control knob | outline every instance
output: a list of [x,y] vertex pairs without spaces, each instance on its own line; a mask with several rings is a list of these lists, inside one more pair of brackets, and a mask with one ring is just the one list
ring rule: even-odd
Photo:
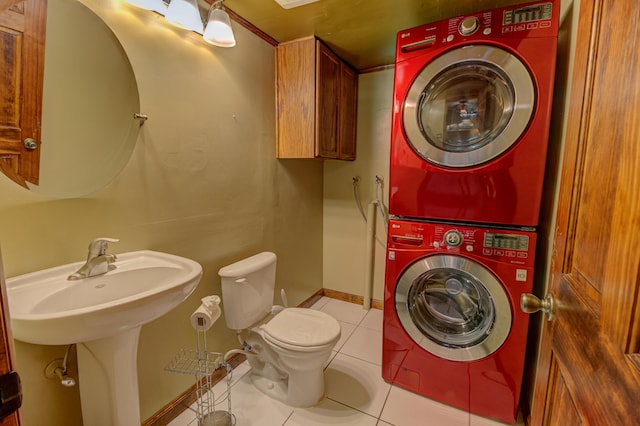
[[479,25],[479,20],[475,17],[467,17],[460,23],[459,28],[459,33],[464,36],[467,36],[472,34],[478,29]]
[[448,230],[444,235],[444,241],[448,247],[457,247],[461,245],[463,241],[463,239],[462,235],[459,231],[455,230]]

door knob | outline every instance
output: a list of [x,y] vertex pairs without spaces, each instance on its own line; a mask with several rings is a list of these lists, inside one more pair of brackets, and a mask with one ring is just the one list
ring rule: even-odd
[[548,321],[553,321],[555,314],[555,307],[554,298],[551,293],[547,293],[544,299],[542,300],[532,294],[528,293],[521,294],[520,303],[521,310],[526,313],[534,313],[540,311],[544,313]]
[[37,149],[38,145],[36,140],[32,138],[26,138],[23,142],[24,147],[29,150],[33,150]]

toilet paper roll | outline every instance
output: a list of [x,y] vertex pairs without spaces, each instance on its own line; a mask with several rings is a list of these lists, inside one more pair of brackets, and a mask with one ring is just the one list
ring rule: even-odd
[[192,327],[197,330],[208,330],[219,317],[220,317],[221,313],[219,306],[219,302],[220,300],[218,296],[209,296],[202,299],[203,303],[192,313],[190,320]]

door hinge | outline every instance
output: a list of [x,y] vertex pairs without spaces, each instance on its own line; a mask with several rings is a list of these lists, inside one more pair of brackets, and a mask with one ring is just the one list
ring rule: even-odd
[[20,408],[22,403],[22,395],[20,378],[17,372],[13,371],[0,376],[0,419],[3,419],[11,414]]

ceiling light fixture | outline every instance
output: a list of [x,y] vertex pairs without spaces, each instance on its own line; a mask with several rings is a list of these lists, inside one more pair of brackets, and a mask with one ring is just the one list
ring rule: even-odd
[[223,6],[223,0],[214,0],[209,9],[206,26],[204,26],[198,5],[198,0],[171,0],[168,4],[163,0],[125,0],[128,4],[144,9],[154,11],[164,16],[168,22],[177,27],[193,31],[203,35],[204,40],[213,45],[221,47],[232,47],[236,45],[234,34],[231,27],[230,18]]
[[165,17],[168,22],[173,25],[182,28],[202,33],[203,29],[202,20],[198,7],[197,0],[171,0],[167,9]]
[[205,41],[216,46],[223,47],[233,47],[236,43],[229,16],[224,9],[222,4],[224,0],[217,0],[211,5],[206,26],[203,36]]

